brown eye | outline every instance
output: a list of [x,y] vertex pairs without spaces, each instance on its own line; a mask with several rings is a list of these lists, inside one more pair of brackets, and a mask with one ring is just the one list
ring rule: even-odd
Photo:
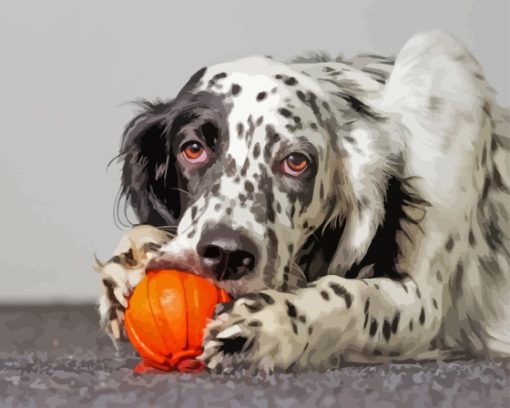
[[282,173],[287,174],[293,176],[298,176],[302,174],[309,166],[309,162],[308,158],[304,155],[299,153],[292,153],[283,160],[281,164],[281,169]]
[[208,157],[205,149],[199,142],[193,141],[187,143],[182,147],[181,152],[183,156],[188,162],[193,163],[201,163],[206,161]]

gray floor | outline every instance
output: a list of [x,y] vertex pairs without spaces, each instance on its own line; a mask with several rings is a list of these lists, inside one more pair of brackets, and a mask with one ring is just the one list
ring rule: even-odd
[[231,376],[213,375],[205,373],[199,375],[181,374],[133,374],[132,369],[139,360],[127,344],[117,356],[106,337],[98,332],[96,314],[92,305],[72,306],[52,306],[28,307],[0,306],[0,407],[61,407],[177,406],[190,407],[207,406],[228,407],[314,407],[318,406],[351,407],[363,406],[378,407],[509,407],[510,361],[489,362],[481,361],[434,362],[423,364],[400,364],[346,367],[321,373],[311,372],[297,375],[281,374],[267,378],[245,376],[241,373]]

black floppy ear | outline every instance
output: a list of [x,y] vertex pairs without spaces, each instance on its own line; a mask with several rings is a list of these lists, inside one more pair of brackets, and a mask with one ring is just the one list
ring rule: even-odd
[[164,103],[160,102],[153,103],[149,102],[142,102],[143,111],[128,123],[123,134],[119,158],[123,160],[121,183],[121,193],[133,209],[140,223],[149,224],[155,226],[175,226],[184,206],[184,198],[180,192],[183,188],[179,174],[175,164],[175,159],[171,146],[171,138],[170,131],[173,101]]

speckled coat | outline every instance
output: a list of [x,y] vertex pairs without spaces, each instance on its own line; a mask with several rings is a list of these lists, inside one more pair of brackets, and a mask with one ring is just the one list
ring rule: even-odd
[[[216,281],[237,299],[219,308],[205,333],[203,359],[211,369],[229,370],[242,365],[267,369],[337,366],[341,360],[367,362],[401,359],[448,358],[458,353],[494,356],[510,355],[509,193],[510,181],[509,112],[499,107],[478,63],[458,41],[441,32],[426,32],[410,38],[395,60],[371,55],[336,61],[321,55],[300,58],[291,63],[280,63],[269,58],[253,57],[209,67],[196,73],[173,101],[151,103],[127,126],[120,155],[124,162],[122,192],[142,223],[125,236],[111,261],[97,264],[104,284],[99,306],[102,322],[114,339],[121,335],[122,312],[130,293],[148,266],[183,266]],[[203,241],[222,234],[254,256],[243,267],[213,272],[200,250]],[[177,140],[191,137],[204,144],[209,155],[205,165],[191,166],[183,161]],[[281,167],[292,153],[306,157],[307,169],[300,175],[285,173]]]

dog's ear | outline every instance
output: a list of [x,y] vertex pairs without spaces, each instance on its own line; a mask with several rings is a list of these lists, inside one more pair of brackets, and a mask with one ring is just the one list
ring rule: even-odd
[[140,104],[144,110],[128,123],[123,134],[120,152],[120,157],[123,161],[121,184],[121,193],[134,210],[139,222],[156,226],[175,226],[183,208],[184,200],[179,190],[183,188],[175,163],[175,159],[171,146],[170,126],[172,118],[172,111],[175,105],[174,101],[153,103],[144,101]]
[[[409,160],[416,151],[423,157],[427,154],[442,155],[448,169],[449,155],[455,140],[459,140],[463,149],[469,149],[482,127],[484,104],[491,92],[484,81],[479,65],[464,47],[448,34],[436,31],[416,34],[406,43],[396,59],[393,70],[380,95],[364,100],[346,99],[362,120],[352,121],[350,139],[356,139],[359,150],[369,142],[371,156],[366,154],[357,161],[351,159],[351,166],[357,165],[356,175],[349,175],[350,197],[349,208],[340,242],[329,272],[349,276],[353,259],[359,270],[366,262],[381,258],[370,251],[385,248],[385,255],[392,255],[399,249],[392,246],[389,250],[385,243],[399,241],[396,232],[401,230],[399,222],[406,215],[401,209],[403,205],[418,207],[418,214],[423,211],[421,207],[431,205],[416,185],[435,171],[428,160]],[[435,197],[444,197],[444,205],[449,207],[454,184],[459,180],[454,173],[443,171],[439,176],[442,182],[433,186]],[[390,266],[388,262],[385,266],[388,272]],[[363,137],[366,144],[360,143]]]
[[200,82],[207,68],[202,68],[191,77],[178,94],[176,99],[165,102],[159,101],[153,102],[145,101],[139,102],[142,112],[129,122],[123,133],[120,152],[119,156],[123,161],[120,195],[130,204],[140,223],[156,226],[176,226],[186,204],[186,186],[176,166],[176,159],[172,147],[172,142],[174,121],[193,90]]

